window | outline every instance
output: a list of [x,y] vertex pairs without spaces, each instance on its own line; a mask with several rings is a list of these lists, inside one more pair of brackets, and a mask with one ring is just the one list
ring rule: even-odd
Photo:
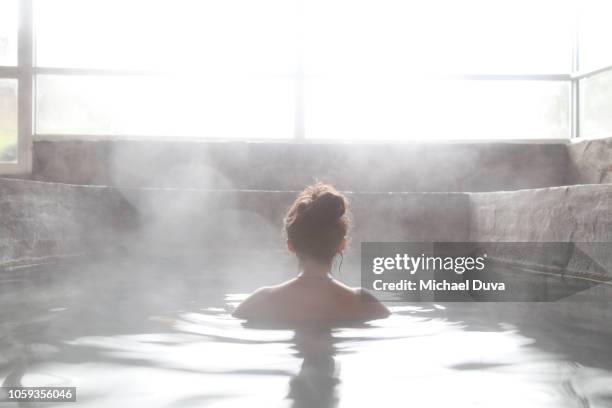
[[[287,139],[293,136],[294,100],[294,84],[290,77],[296,70],[295,38],[292,34],[296,16],[295,4],[288,0],[43,0],[36,0],[37,62],[40,68],[52,68],[51,75],[40,75],[37,80],[37,134],[111,135],[262,139]],[[80,70],[75,76],[70,69]]]
[[612,48],[610,44],[612,37],[612,24],[610,24],[610,17],[612,14],[612,3],[608,0],[582,0],[580,3],[579,16],[580,34],[579,32],[580,55],[580,62],[579,67],[581,71],[593,70],[607,66],[612,65]]
[[307,74],[337,75],[342,76],[349,74],[396,75],[467,74],[568,74],[571,69],[572,24],[573,12],[570,0],[421,0],[414,1],[398,0],[304,0],[305,64]]
[[612,137],[612,69],[600,74],[591,76],[580,81],[581,101],[581,135],[586,138]]
[[222,77],[202,78],[198,75],[178,76],[107,76],[85,75],[40,75],[37,80],[37,132],[41,134],[88,135],[110,135],[184,137],[282,139],[292,134],[293,102],[293,83],[288,79],[252,79],[240,77],[228,78]]
[[609,43],[612,36],[612,26],[609,21],[609,17],[612,13],[612,4],[607,0],[585,0],[580,3],[579,24],[579,51],[580,59],[579,64],[580,74],[575,77],[579,94],[579,112],[580,136],[587,138],[612,137],[612,48]]
[[17,123],[17,80],[11,79],[0,79],[0,163],[17,163],[18,138]]
[[21,145],[19,134],[18,94],[20,83],[17,66],[18,58],[17,40],[18,4],[18,0],[0,0],[0,169],[1,173],[14,173],[19,167],[23,158],[20,152]]
[[17,63],[17,23],[18,19],[17,6],[17,0],[0,0],[0,66],[15,66]]
[[472,0],[453,1],[441,0],[415,1],[389,0],[309,0],[305,3],[305,133],[307,138],[328,139],[396,141],[445,139],[565,139],[570,135],[570,88],[567,81],[571,67],[572,45],[572,9],[569,1],[529,0],[506,1]]
[[567,82],[557,81],[429,80],[406,80],[380,77],[373,81],[362,81],[358,78],[352,79],[317,80],[307,87],[306,106],[310,107],[306,112],[307,134],[313,139],[377,140],[425,140],[440,139],[444,140],[501,139],[565,139],[569,133],[569,107],[570,87]]
[[294,31],[296,15],[295,0],[35,0],[36,16],[35,26],[37,42],[37,64],[42,67],[104,69],[146,70],[158,72],[198,73],[202,76],[215,75],[272,75],[289,74],[295,71],[295,36]]
[[[611,95],[608,70],[612,64],[612,52],[606,41],[612,36],[606,18],[612,10],[607,0],[93,0],[0,0],[0,172],[28,171],[32,138],[128,136],[276,140],[359,140],[378,141],[506,139],[564,140],[579,136],[606,135],[611,126],[607,118]],[[36,50],[31,44],[36,34]]]
[[[561,106],[569,100],[566,81],[551,82],[547,75],[569,74],[571,66],[571,2],[552,0],[531,1],[447,0],[256,0],[36,0],[37,63],[39,67],[36,129],[38,134],[123,135],[275,139],[333,139],[404,140],[432,138],[537,138],[568,138],[570,114]],[[453,75],[475,74],[514,75],[511,81],[432,81],[426,78],[432,74]],[[547,81],[522,81],[524,75],[539,75]],[[447,129],[434,116],[449,117]],[[116,75],[99,76],[100,71],[114,70]],[[549,16],[554,7],[555,19]]]

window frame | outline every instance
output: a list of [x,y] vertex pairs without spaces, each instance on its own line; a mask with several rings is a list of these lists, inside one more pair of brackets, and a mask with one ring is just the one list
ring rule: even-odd
[[18,0],[17,66],[0,66],[0,78],[7,79],[15,79],[17,83],[17,141],[18,145],[17,154],[17,163],[0,163],[0,175],[19,175],[32,173],[32,156],[33,122],[34,118],[33,111],[34,52],[33,35],[33,0]]
[[608,72],[612,70],[612,63],[607,64],[597,67],[587,69],[583,69],[581,65],[580,50],[581,24],[583,24],[580,14],[579,9],[577,9],[574,24],[574,31],[573,35],[574,39],[572,62],[572,71],[570,75],[571,87],[571,133],[570,142],[578,142],[587,139],[583,134],[582,130],[581,101],[581,80]]

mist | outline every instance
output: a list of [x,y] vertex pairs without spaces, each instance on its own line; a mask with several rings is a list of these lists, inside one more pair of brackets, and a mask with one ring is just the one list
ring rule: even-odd
[[[0,403],[34,406],[40,399],[23,396],[32,389],[71,390],[79,407],[258,407],[329,408],[370,406],[605,407],[612,401],[611,305],[612,259],[612,167],[610,5],[600,0],[433,0],[429,1],[268,0],[178,1],[110,0],[0,0]],[[372,284],[369,257],[390,258],[409,246],[433,248],[436,256],[481,256],[486,268],[451,275],[420,269],[412,278],[462,283],[475,278],[509,289],[505,293],[433,290],[404,293],[401,289],[377,290]],[[344,217],[331,265],[312,262],[285,237],[283,220],[299,192],[318,181],[329,184],[338,209],[348,202],[349,229],[344,235]],[[394,270],[375,276],[395,289]],[[256,318],[287,315],[296,319]]]

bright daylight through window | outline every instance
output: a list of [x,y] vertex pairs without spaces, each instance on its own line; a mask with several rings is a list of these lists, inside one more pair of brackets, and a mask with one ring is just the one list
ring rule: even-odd
[[[311,139],[360,139],[379,140],[512,138],[567,138],[569,134],[569,83],[553,76],[571,71],[572,11],[569,2],[539,1],[492,2],[483,0],[451,1],[443,0],[408,2],[399,0],[355,1],[292,0],[128,1],[37,0],[36,11],[37,64],[48,69],[39,75],[37,90],[37,131],[41,134],[184,136],[219,138],[291,139],[295,136]],[[449,80],[443,76],[468,74],[517,75],[511,82],[472,78]],[[61,69],[117,70],[115,77],[99,72],[71,71]],[[142,77],[122,76],[130,70],[150,74]],[[520,75],[535,75],[539,81]]]
[[[538,0],[491,1],[487,0],[375,0],[27,0],[0,0],[0,162],[18,161],[18,139],[23,146],[32,143],[27,126],[20,130],[18,111],[33,118],[33,133],[42,137],[69,135],[81,137],[110,136],[233,139],[410,141],[415,140],[547,140],[605,136],[612,132],[612,74],[603,68],[612,64],[612,53],[607,43],[612,33],[606,18],[611,7],[606,1]],[[18,48],[18,25],[25,44],[36,37],[35,46]],[[17,58],[32,52],[34,64]],[[34,86],[30,96],[27,81],[28,75]]]
[[[5,163],[14,163],[17,159],[18,136],[17,121],[17,89],[18,83],[15,77],[6,77],[1,69],[0,71],[0,164]],[[0,0],[0,67],[15,67],[17,63],[17,0]]]

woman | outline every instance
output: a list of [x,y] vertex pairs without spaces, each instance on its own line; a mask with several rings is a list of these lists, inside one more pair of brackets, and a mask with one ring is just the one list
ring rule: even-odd
[[233,314],[237,318],[252,320],[289,321],[363,321],[388,317],[390,313],[387,308],[364,290],[359,288],[350,288],[332,278],[330,272],[334,257],[343,253],[347,245],[347,235],[350,223],[346,198],[330,185],[317,183],[308,187],[299,195],[286,214],[284,224],[288,249],[297,255],[301,272],[297,277],[279,285],[260,288],[240,304]]

